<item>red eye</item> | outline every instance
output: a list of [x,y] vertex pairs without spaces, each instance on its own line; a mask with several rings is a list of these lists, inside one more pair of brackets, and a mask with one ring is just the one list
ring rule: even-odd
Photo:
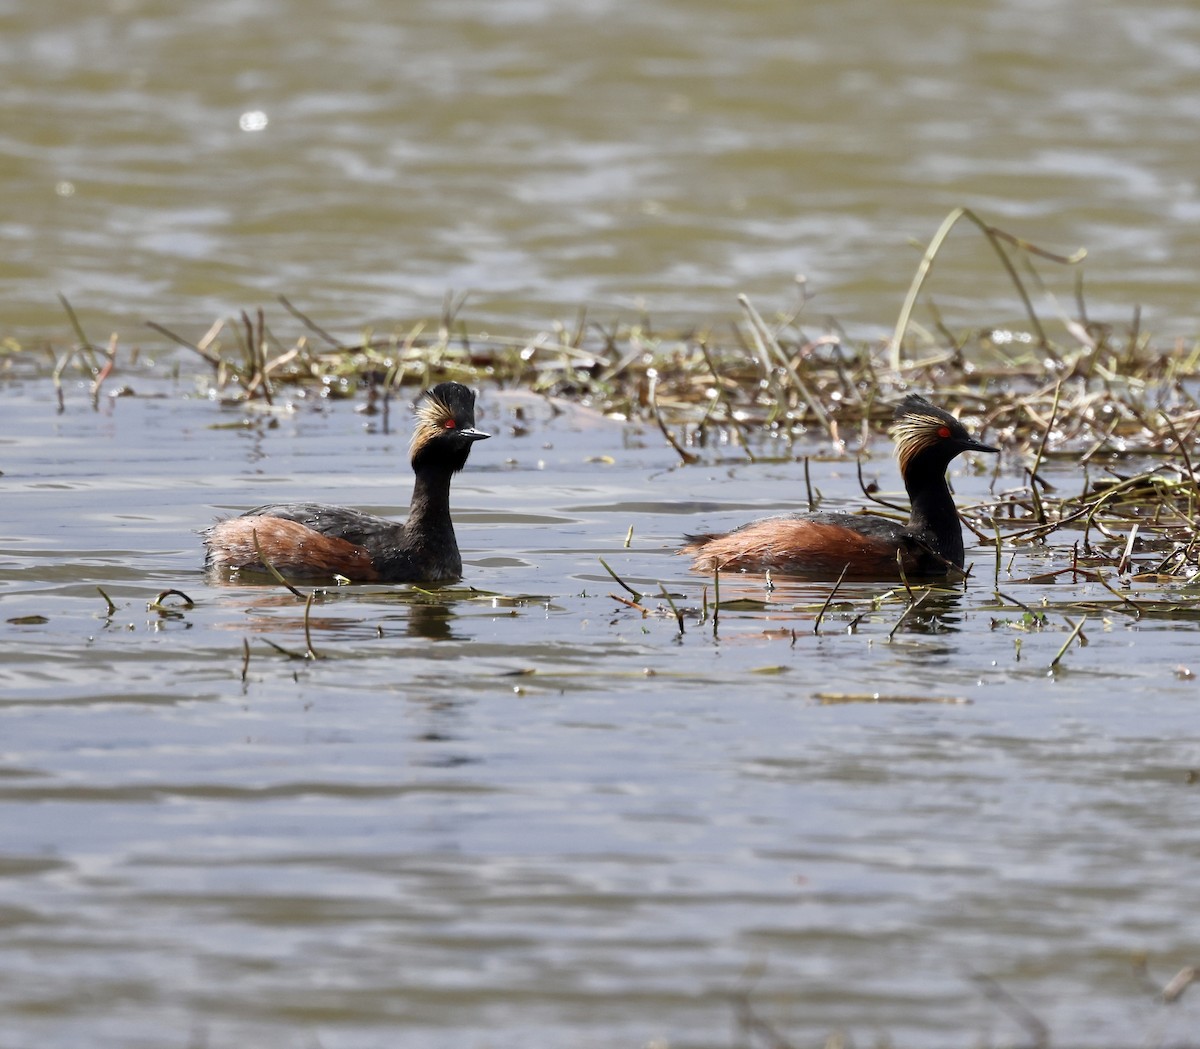
[[456,422],[452,419],[447,419],[443,425],[445,429],[452,429],[456,427]]
[[943,425],[938,430],[938,436],[943,439],[948,439],[951,435],[951,431],[948,427]]

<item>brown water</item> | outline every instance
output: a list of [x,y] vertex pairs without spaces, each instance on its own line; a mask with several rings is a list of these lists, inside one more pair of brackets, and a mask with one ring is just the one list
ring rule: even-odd
[[[308,0],[238,0],[184,5],[145,0],[0,7],[1,184],[4,190],[3,326],[26,336],[66,329],[54,293],[64,291],[104,337],[113,326],[136,339],[143,319],[196,326],[284,293],[339,330],[436,314],[447,289],[472,292],[466,315],[529,329],[588,308],[601,317],[645,306],[656,318],[732,315],[737,292],[749,292],[764,309],[791,305],[794,275],[804,274],[817,298],[809,310],[871,335],[889,330],[923,245],[953,206],[968,205],[1015,233],[1062,251],[1088,247],[1087,289],[1093,315],[1123,322],[1143,303],[1148,329],[1194,335],[1200,202],[1194,146],[1200,102],[1200,11],[1188,3],[1129,5],[1108,0],[840,3],[548,0],[347,0],[334,8]],[[1012,290],[983,239],[965,229],[947,250],[933,288],[950,324],[980,326],[1020,316]],[[1060,299],[1069,306],[1074,277],[1043,266]]]
[[[476,449],[454,492],[468,588],[428,597],[403,588],[353,587],[326,594],[311,612],[316,661],[288,658],[304,649],[303,608],[276,588],[211,587],[200,574],[197,530],[219,513],[272,499],[323,499],[399,514],[407,501],[406,440],[342,404],[301,402],[294,413],[243,413],[194,396],[187,359],[177,385],[122,359],[122,381],[140,396],[89,402],[74,384],[59,415],[48,380],[10,378],[0,388],[0,928],[0,1048],[745,1045],[732,998],[740,994],[797,1046],[845,1031],[860,1045],[1014,1044],[1030,1037],[973,977],[991,977],[1042,1019],[1057,1045],[1184,1044],[1200,1029],[1196,994],[1168,1007],[1153,992],[1197,954],[1199,689],[1200,645],[1192,622],[1096,613],[1056,673],[1048,669],[1069,628],[1057,611],[1044,631],[1023,631],[1020,609],[994,596],[992,555],[975,551],[976,582],[893,631],[904,604],[852,587],[812,632],[827,587],[726,581],[720,624],[700,623],[704,586],[672,552],[680,533],[800,505],[800,465],[716,461],[680,470],[656,431],[532,405],[527,435],[509,424],[520,394],[482,391],[482,424],[497,435]],[[1195,334],[1195,125],[1200,17],[1189,5],[1023,4],[405,3],[117,3],[0,6],[2,328],[30,342],[67,333],[54,292],[67,292],[97,340],[113,327],[135,342],[147,316],[198,332],[215,317],[285,293],[339,330],[437,313],[445,289],[473,290],[467,316],[531,330],[584,304],[604,317],[638,308],[687,320],[730,313],[737,291],[782,307],[802,271],[819,297],[809,308],[869,334],[889,329],[923,241],[958,203],[1054,248],[1086,245],[1093,312],[1123,320],[1138,301],[1155,332]],[[951,323],[984,325],[1016,314],[988,248],[962,233],[934,287]],[[1001,570],[1000,589],[1027,604],[1109,596],[1097,587],[1016,583],[1069,552],[1029,550]],[[860,502],[852,461],[812,464],[828,506]],[[599,557],[647,595],[648,618],[623,604]],[[822,703],[826,693],[877,693],[958,703]],[[960,498],[983,498],[992,479],[958,464]],[[896,487],[886,447],[874,447],[866,473]],[[165,588],[186,591],[195,608],[146,609]],[[683,634],[657,596],[661,582],[687,611]],[[1021,464],[1007,461],[999,485],[1019,483]]]

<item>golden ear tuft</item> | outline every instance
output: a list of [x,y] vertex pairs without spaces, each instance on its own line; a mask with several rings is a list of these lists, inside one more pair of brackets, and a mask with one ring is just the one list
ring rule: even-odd
[[416,414],[420,423],[440,428],[446,419],[453,417],[453,412],[447,404],[435,394],[427,393],[416,406]]
[[446,422],[454,419],[454,413],[447,403],[435,394],[431,392],[423,396],[416,406],[415,411],[417,422],[410,446],[410,455],[415,454],[420,447],[444,430]]
[[890,435],[895,443],[896,456],[903,472],[912,458],[924,450],[951,436],[954,431],[949,425],[954,419],[933,406],[924,404],[910,405],[891,427]]

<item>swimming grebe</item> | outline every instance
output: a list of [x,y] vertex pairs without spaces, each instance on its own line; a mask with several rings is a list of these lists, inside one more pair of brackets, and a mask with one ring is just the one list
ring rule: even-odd
[[423,582],[454,580],[462,575],[462,563],[450,515],[449,496],[452,475],[465,467],[473,443],[491,436],[475,428],[474,393],[459,382],[443,382],[424,393],[416,408],[417,420],[410,448],[411,464],[416,477],[408,516],[403,524],[352,509],[312,503],[265,505],[217,523],[203,533],[207,550],[206,566],[212,569],[263,571],[262,557],[287,578],[345,576],[352,581]]
[[938,577],[963,566],[964,554],[961,525],[946,478],[948,464],[964,451],[998,453],[998,449],[974,440],[954,416],[912,393],[898,406],[891,431],[901,474],[911,502],[911,515],[906,525],[879,516],[842,513],[810,513],[764,519],[723,534],[688,535],[682,552],[695,556],[694,569],[704,571],[772,572],[814,579],[837,579],[845,568],[846,578],[890,580],[900,579],[900,563],[907,578]]

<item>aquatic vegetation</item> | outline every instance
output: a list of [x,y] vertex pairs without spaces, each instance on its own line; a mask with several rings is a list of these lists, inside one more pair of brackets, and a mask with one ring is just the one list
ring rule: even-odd
[[[1056,255],[989,225],[972,211],[957,209],[947,217],[922,258],[894,332],[889,340],[853,339],[827,321],[808,317],[804,285],[793,307],[765,318],[745,296],[740,297],[741,321],[718,329],[659,330],[648,315],[601,323],[582,309],[574,320],[528,333],[500,333],[474,328],[465,313],[466,295],[448,295],[438,318],[345,337],[332,332],[281,295],[279,323],[269,323],[264,309],[216,321],[198,338],[155,322],[149,328],[185,349],[204,367],[197,380],[211,397],[254,409],[301,397],[363,398],[363,411],[387,416],[393,398],[451,379],[485,388],[518,388],[625,419],[652,421],[683,464],[724,458],[789,460],[815,460],[861,456],[888,425],[895,400],[910,391],[931,393],[985,439],[1002,447],[1008,468],[1020,461],[1025,481],[976,506],[961,507],[965,524],[981,542],[995,543],[997,563],[1021,545],[1071,543],[1072,563],[1054,571],[1092,579],[1109,569],[1118,578],[1200,579],[1200,553],[1196,541],[1200,494],[1193,463],[1200,444],[1200,341],[1160,343],[1142,329],[1136,308],[1125,326],[1091,318],[1078,277],[1073,314],[1039,318],[1030,289],[1041,284],[1033,261],[1074,267],[1084,254]],[[1023,325],[950,331],[930,297],[936,257],[949,231],[962,219],[974,224],[997,254],[1027,317]],[[116,334],[104,346],[93,342],[66,299],[62,301],[77,342],[67,349],[40,347],[30,354],[8,342],[0,355],[0,380],[20,357],[46,365],[62,399],[62,377],[72,371],[88,378],[93,401],[138,358],[139,349],[123,350]],[[1058,458],[1080,463],[1080,483],[1076,491],[1058,491],[1041,475],[1040,466]],[[808,481],[809,508],[820,502]],[[882,503],[864,481],[864,496]]]

